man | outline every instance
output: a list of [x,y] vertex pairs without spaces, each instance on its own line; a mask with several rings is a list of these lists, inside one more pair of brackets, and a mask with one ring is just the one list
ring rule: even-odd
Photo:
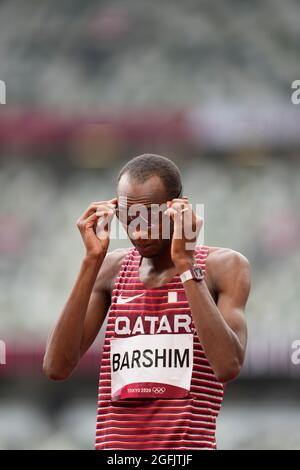
[[[146,154],[130,160],[121,171],[118,179],[117,198],[93,203],[77,222],[86,250],[77,280],[66,304],[48,340],[44,361],[44,371],[49,378],[56,380],[67,378],[93,342],[109,310],[101,364],[96,439],[96,449],[216,449],[215,435],[216,421],[221,405],[225,383],[237,377],[243,364],[247,339],[244,311],[250,288],[250,270],[248,261],[243,255],[230,249],[195,245],[203,221],[194,212],[186,197],[182,197],[182,188],[179,170],[171,160],[161,156]],[[129,249],[118,249],[108,254],[110,223],[115,213],[126,229],[133,246]],[[155,220],[151,221],[152,210],[158,207]],[[150,208],[150,219],[144,220]],[[132,214],[131,208],[141,209]],[[169,220],[169,231],[164,228]],[[98,237],[99,222],[102,229]],[[140,220],[136,225],[137,213]]]

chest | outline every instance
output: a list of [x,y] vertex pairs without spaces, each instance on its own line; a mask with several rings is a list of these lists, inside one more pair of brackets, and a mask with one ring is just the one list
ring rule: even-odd
[[[175,268],[170,269],[159,273],[152,272],[146,268],[140,267],[137,271],[136,275],[139,279],[145,288],[152,290],[175,285],[175,283],[179,287],[184,291],[184,287],[180,280],[179,276]],[[218,299],[218,294],[215,289],[211,273],[206,270],[204,279],[212,297],[216,304]]]

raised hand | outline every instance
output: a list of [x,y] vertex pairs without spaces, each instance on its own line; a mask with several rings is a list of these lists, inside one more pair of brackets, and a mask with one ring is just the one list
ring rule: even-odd
[[93,202],[77,221],[77,226],[81,234],[86,250],[86,257],[105,257],[109,245],[110,237],[110,227],[113,216],[114,216],[117,204],[117,198],[112,199],[107,201]]
[[171,217],[174,227],[171,248],[171,255],[173,263],[180,269],[185,268],[194,262],[194,251],[199,233],[203,224],[203,219],[195,214],[186,196],[182,198],[177,198],[167,202],[168,209],[164,213],[170,217]]

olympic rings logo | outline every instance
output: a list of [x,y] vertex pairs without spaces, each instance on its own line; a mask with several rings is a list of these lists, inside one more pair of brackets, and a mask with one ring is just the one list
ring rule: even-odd
[[157,394],[161,394],[165,393],[166,389],[165,387],[153,387],[152,389],[153,393]]

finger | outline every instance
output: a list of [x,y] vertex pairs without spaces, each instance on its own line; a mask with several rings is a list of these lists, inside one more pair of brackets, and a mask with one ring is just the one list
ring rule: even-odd
[[173,202],[168,206],[174,208],[175,210],[179,210],[179,211],[186,208],[187,206],[189,209],[190,205],[183,201],[175,201],[177,202]]
[[99,209],[102,210],[108,208],[115,209],[116,206],[114,204],[106,202],[107,201],[101,201],[103,202],[95,203],[94,203],[91,205],[89,207],[80,218],[85,219],[90,215],[95,212]]
[[103,210],[97,210],[95,214],[100,219],[98,220],[106,219],[104,220],[112,219],[115,214],[115,210],[111,209],[105,209]]
[[171,208],[166,209],[164,212],[164,214],[171,217],[172,219],[177,212],[176,210],[170,207]]
[[171,207],[176,210],[180,212],[185,211],[190,209],[190,207],[186,204],[177,202],[175,203],[171,206]]
[[84,212],[80,218],[84,220],[88,218],[92,213],[96,211],[97,207],[97,203],[92,203]]
[[99,218],[97,223],[96,226],[96,235],[97,235],[99,239],[105,239],[109,236],[110,228],[112,220],[112,216],[110,215],[108,215],[103,218]]
[[111,200],[105,201],[100,201],[92,202],[89,207],[90,208],[94,207],[98,207],[99,205],[103,205],[112,207],[116,207],[117,203],[115,199]]
[[188,197],[185,196],[181,198],[175,198],[171,200],[167,201],[167,205],[168,205],[172,206],[174,203],[178,203],[178,202],[183,204],[188,203]]
[[181,214],[183,218],[187,220],[191,217],[193,219],[195,215],[192,207],[191,204],[175,203],[166,210],[170,210],[175,211]]
[[103,204],[104,202],[104,204],[109,203],[116,203],[117,199],[117,197],[113,198],[109,200],[96,201],[92,202],[91,201],[91,205]]
[[183,237],[184,224],[183,219],[183,215],[180,211],[172,209],[174,210],[173,222],[174,220],[174,228],[173,237],[176,239],[182,239]]
[[107,201],[102,201],[96,204],[98,208],[103,206],[108,207],[114,209],[118,207],[118,203],[117,198],[112,199]]
[[107,201],[110,203],[117,204],[118,199],[119,198],[115,197],[110,200]]
[[115,213],[115,209],[103,206],[102,206],[96,210],[96,215],[99,217],[106,215],[114,215]]
[[91,214],[91,215],[84,220],[81,220],[81,226],[88,228],[97,222],[99,218],[105,219],[106,218],[112,218],[114,214],[114,212],[113,211],[105,210],[99,213],[95,212]]
[[94,205],[94,207],[99,208],[103,207],[112,208],[112,209],[116,208],[116,204],[106,201],[101,201],[103,202]]
[[84,230],[87,228],[89,228],[97,221],[98,217],[95,212],[94,212],[85,219],[78,219],[77,224],[78,227],[80,231]]
[[182,214],[176,210],[173,209],[173,208],[169,208],[163,213],[170,217],[174,224],[174,228],[173,237],[176,238],[182,238],[183,223],[182,222]]

